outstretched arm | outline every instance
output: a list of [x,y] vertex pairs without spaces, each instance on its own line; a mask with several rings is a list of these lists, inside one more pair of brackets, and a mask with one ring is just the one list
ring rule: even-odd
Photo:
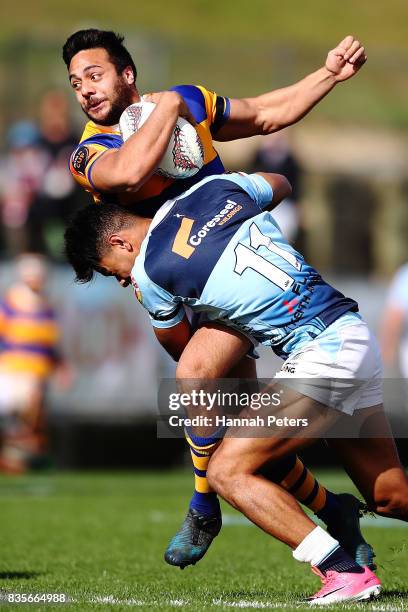
[[303,117],[339,83],[348,79],[355,75],[367,59],[364,48],[359,41],[348,35],[338,46],[329,52],[324,67],[309,75],[300,81],[288,87],[276,90],[253,98],[235,99],[230,100],[230,115],[228,120],[215,136],[216,140],[225,141],[257,135],[265,135],[279,130],[297,122]]

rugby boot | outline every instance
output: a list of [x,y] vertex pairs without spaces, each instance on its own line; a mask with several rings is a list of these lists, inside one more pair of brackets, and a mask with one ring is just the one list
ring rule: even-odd
[[180,529],[177,533],[171,540],[165,552],[164,558],[167,563],[171,565],[180,567],[182,569],[189,565],[193,565],[203,557],[206,553],[213,540],[219,534],[222,524],[222,520],[221,513],[211,517],[204,516],[194,509],[190,508]]
[[329,605],[335,603],[351,601],[365,601],[376,598],[380,594],[381,588],[381,582],[373,572],[367,567],[365,567],[363,573],[328,571],[325,575],[316,568],[312,566],[312,571],[320,577],[322,582],[322,588],[307,600],[311,606],[320,605],[318,606]]
[[340,506],[340,508],[336,515],[335,519],[327,525],[327,530],[332,537],[338,540],[342,548],[355,560],[358,565],[367,567],[371,570],[375,570],[376,566],[374,560],[375,554],[371,545],[367,543],[362,534],[360,528],[360,519],[363,515],[366,506],[354,496],[350,494],[345,493],[343,494],[337,494]]

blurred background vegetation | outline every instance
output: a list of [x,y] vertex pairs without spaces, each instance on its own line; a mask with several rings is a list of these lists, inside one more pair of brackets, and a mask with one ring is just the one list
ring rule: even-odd
[[[80,133],[84,118],[68,86],[66,70],[61,58],[61,45],[73,31],[90,26],[121,31],[139,69],[138,84],[140,91],[162,90],[178,83],[195,83],[232,97],[251,96],[290,84],[323,65],[327,52],[350,32],[364,42],[370,59],[356,79],[339,86],[296,126],[285,131],[293,151],[305,172],[300,208],[306,211],[302,219],[303,236],[299,245],[316,266],[339,273],[373,273],[381,277],[389,276],[408,256],[406,199],[408,191],[408,80],[408,42],[406,31],[408,4],[405,0],[366,0],[331,3],[321,0],[279,2],[275,0],[181,0],[171,3],[165,0],[138,1],[123,0],[119,3],[102,3],[97,0],[63,2],[53,0],[21,1],[1,0],[4,18],[0,24],[0,147],[7,148],[6,133],[11,123],[23,119],[38,120],[41,97],[49,90],[62,90],[69,97],[73,126]],[[260,140],[252,139],[235,143],[220,144],[219,148],[228,169],[250,169]],[[350,247],[345,251],[338,248],[348,236]],[[58,238],[50,237],[59,249]]]
[[320,0],[279,2],[275,0],[206,0],[148,1],[123,0],[119,3],[102,3],[96,0],[63,2],[53,0],[21,1],[2,0],[3,19],[0,25],[1,104],[7,120],[20,114],[34,114],[33,104],[43,91],[51,86],[64,86],[66,74],[60,56],[60,48],[67,36],[76,29],[92,26],[118,30],[126,34],[127,43],[134,56],[140,72],[139,81],[142,89],[161,89],[180,82],[203,83],[208,87],[231,96],[247,96],[288,84],[321,65],[327,52],[349,32],[365,42],[369,55],[369,63],[357,83],[340,89],[320,106],[318,116],[313,115],[311,121],[341,121],[403,129],[408,129],[407,82],[408,50],[406,28],[408,20],[408,5],[406,0],[389,0],[385,3],[375,0],[347,0],[337,3]]

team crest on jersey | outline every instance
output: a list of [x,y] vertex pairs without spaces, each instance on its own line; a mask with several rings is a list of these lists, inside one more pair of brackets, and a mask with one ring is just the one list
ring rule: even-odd
[[88,147],[82,146],[77,149],[72,157],[72,166],[75,171],[85,177],[85,169],[89,159],[89,151]]
[[85,176],[85,170],[90,158],[90,152],[87,146],[83,145],[78,148],[74,153],[72,159],[72,166],[75,172],[80,175]]

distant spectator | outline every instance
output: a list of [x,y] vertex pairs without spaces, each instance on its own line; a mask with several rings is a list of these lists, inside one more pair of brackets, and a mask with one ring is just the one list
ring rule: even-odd
[[301,193],[301,178],[302,172],[300,166],[291,149],[290,144],[286,136],[282,133],[276,133],[263,138],[260,146],[253,161],[251,168],[252,171],[273,172],[282,174],[288,179],[292,186],[292,194],[291,198],[286,199],[273,211],[273,216],[277,221],[282,231],[289,241],[295,241],[299,230],[299,220],[298,203]]
[[6,293],[0,304],[0,409],[3,443],[0,458],[0,469],[11,472],[23,472],[36,460],[44,455],[47,443],[46,434],[44,404],[47,383],[57,367],[64,368],[58,350],[60,332],[55,313],[48,301],[45,289],[47,270],[45,262],[41,256],[30,254],[24,254],[17,261],[16,269],[17,281]]
[[380,335],[381,346],[383,357],[384,365],[390,369],[398,366],[400,372],[404,378],[408,379],[408,262],[397,271],[391,283],[388,293],[385,310],[383,314]]
[[29,245],[31,250],[43,252],[58,258],[61,256],[62,236],[66,218],[78,207],[84,202],[83,192],[74,181],[68,168],[70,155],[78,140],[78,136],[71,128],[72,122],[70,116],[68,103],[64,93],[57,91],[48,91],[41,100],[39,111],[39,118],[40,134],[39,143],[47,158],[47,164],[45,168],[41,186],[30,210],[28,222],[30,238]]
[[26,232],[26,225],[30,209],[42,185],[45,170],[48,163],[48,157],[41,145],[39,132],[34,123],[27,121],[19,121],[11,126],[6,137],[8,152],[0,162],[0,218],[4,229],[6,250],[8,254],[15,255],[28,248],[28,240]]

